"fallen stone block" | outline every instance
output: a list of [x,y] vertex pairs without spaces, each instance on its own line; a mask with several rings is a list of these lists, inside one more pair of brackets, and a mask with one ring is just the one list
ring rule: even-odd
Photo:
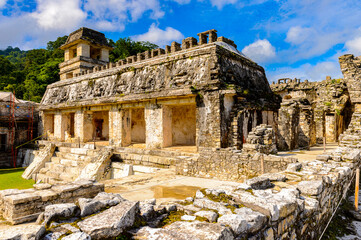
[[88,234],[92,239],[102,239],[115,237],[119,235],[127,228],[133,226],[135,219],[135,215],[139,209],[139,202],[124,201],[115,206],[108,209],[100,213],[90,217],[86,218],[78,223],[79,228],[84,232]]
[[110,206],[114,206],[125,200],[118,194],[116,194],[101,192],[93,199],[85,198],[79,198],[78,201],[79,207],[81,211],[81,217],[84,217],[100,211],[100,210]]
[[[38,218],[43,218],[44,220],[43,224],[47,227],[50,223],[50,222],[58,218],[68,218],[79,215],[79,207],[72,203],[66,203],[64,204],[56,204],[47,206],[46,205],[44,213]],[[42,221],[40,219],[36,221],[38,222]]]
[[299,171],[302,169],[302,164],[300,163],[291,163],[289,164],[288,165],[286,171],[290,171],[294,172]]
[[[228,214],[232,214],[232,212],[231,210],[227,208],[219,202],[215,202],[208,199],[195,199],[193,205],[200,208],[204,208],[208,209],[215,210],[220,214],[223,215]],[[199,208],[198,212],[200,210]]]
[[252,189],[257,189],[255,190],[262,189],[266,189],[274,186],[273,185],[272,183],[271,183],[269,178],[260,176],[261,177],[255,177],[251,179],[248,179],[246,182],[247,185],[251,186]]

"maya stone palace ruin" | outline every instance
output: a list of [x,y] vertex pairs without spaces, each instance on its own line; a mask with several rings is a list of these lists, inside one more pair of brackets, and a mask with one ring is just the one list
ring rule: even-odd
[[[39,131],[44,137],[38,143],[40,148],[23,174],[24,178],[37,180],[34,189],[21,190],[11,189],[0,191],[0,208],[4,219],[14,225],[37,220],[37,225],[33,225],[25,231],[20,230],[7,233],[12,236],[40,239],[46,235],[53,239],[101,239],[130,236],[134,239],[271,239],[318,239],[354,180],[355,169],[361,167],[361,59],[352,55],[342,55],[339,59],[344,79],[333,79],[329,77],[319,82],[302,82],[298,79],[280,79],[277,83],[269,84],[264,69],[239,51],[232,40],[218,35],[214,29],[197,34],[199,38],[190,37],[183,39],[182,43],[172,42],[171,46],[144,52],[113,63],[109,62],[110,47],[103,33],[82,27],[71,34],[61,49],[65,50],[64,62],[60,64],[60,80],[48,86],[39,107],[40,117]],[[129,201],[116,194],[104,192],[104,180],[122,178],[145,168],[144,166],[170,169],[180,175],[232,181],[220,187],[198,190],[195,196],[181,201],[157,204],[155,200]],[[276,152],[307,148],[325,142],[339,143],[339,147],[317,156],[316,160],[300,162],[295,158],[277,154]]]

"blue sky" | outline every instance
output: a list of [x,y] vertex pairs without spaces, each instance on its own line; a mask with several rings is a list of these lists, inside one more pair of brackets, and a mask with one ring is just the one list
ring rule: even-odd
[[323,80],[328,75],[338,79],[342,76],[338,62],[338,56],[349,52],[357,56],[361,55],[361,4],[359,0],[233,0],[49,0],[32,0],[28,1],[12,0],[0,0],[0,50],[10,45],[28,49],[45,47],[47,42],[69,33],[83,26],[89,27],[105,33],[107,37],[116,40],[120,37],[130,36],[135,40],[147,40],[155,43],[162,47],[173,41],[181,42],[183,38],[191,36],[197,37],[196,33],[211,29],[218,29],[218,35],[227,37],[235,41],[239,50],[265,68],[269,81],[275,81],[279,78],[286,77],[306,79],[313,81]]

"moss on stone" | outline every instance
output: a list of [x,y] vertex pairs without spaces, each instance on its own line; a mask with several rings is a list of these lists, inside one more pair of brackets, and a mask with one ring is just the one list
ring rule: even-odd
[[181,221],[181,217],[186,214],[185,213],[184,211],[171,211],[167,218],[166,218],[160,223],[160,227],[163,227],[172,223],[179,221]]

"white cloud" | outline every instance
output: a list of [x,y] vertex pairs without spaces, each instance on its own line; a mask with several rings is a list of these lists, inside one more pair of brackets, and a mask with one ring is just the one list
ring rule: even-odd
[[361,36],[357,37],[353,39],[346,42],[345,45],[349,52],[357,56],[360,55],[361,55]]
[[0,0],[0,9],[5,6],[6,2],[8,1],[6,0]]
[[164,30],[163,30],[159,28],[154,24],[152,24],[147,32],[143,34],[134,36],[131,38],[138,41],[148,41],[152,43],[154,43],[162,47],[168,44],[173,41],[178,41],[183,39],[184,35],[179,31],[171,27],[168,27]]
[[229,4],[233,4],[237,3],[237,0],[210,0],[210,1],[212,5],[212,6],[216,6],[219,10],[223,8],[225,5]]
[[308,28],[297,26],[293,27],[292,27],[288,30],[287,35],[286,41],[288,42],[297,45],[303,43],[313,36],[311,35],[315,33],[313,29],[312,28]]
[[269,71],[266,71],[269,81],[272,82],[272,81],[277,82],[278,79],[283,78],[294,78],[307,79],[310,81],[318,81],[325,80],[326,76],[330,76],[333,78],[343,78],[340,68],[339,63],[335,61],[330,60],[330,61],[321,62],[313,65],[308,63],[302,65],[294,68],[290,67],[284,67]]
[[243,48],[242,53],[249,57],[254,61],[260,63],[264,63],[269,61],[275,58],[276,57],[276,53],[275,49],[270,42],[266,39],[261,40],[261,39]]
[[187,4],[191,2],[191,0],[172,0],[178,3],[179,4]]
[[52,29],[66,30],[70,31],[80,26],[81,23],[86,19],[87,15],[80,7],[80,0],[64,0],[60,1],[56,0],[37,0],[37,10],[31,14],[37,21],[39,26],[47,30]]
[[91,25],[95,26],[98,30],[115,31],[120,31],[124,30],[125,24],[128,21],[132,21],[134,22],[140,19],[145,13],[149,12],[152,19],[158,19],[163,17],[164,13],[161,9],[158,0],[149,0],[145,1],[139,0],[129,0],[131,1],[123,0],[86,0],[84,4],[84,8],[88,13],[89,16],[91,16]]

